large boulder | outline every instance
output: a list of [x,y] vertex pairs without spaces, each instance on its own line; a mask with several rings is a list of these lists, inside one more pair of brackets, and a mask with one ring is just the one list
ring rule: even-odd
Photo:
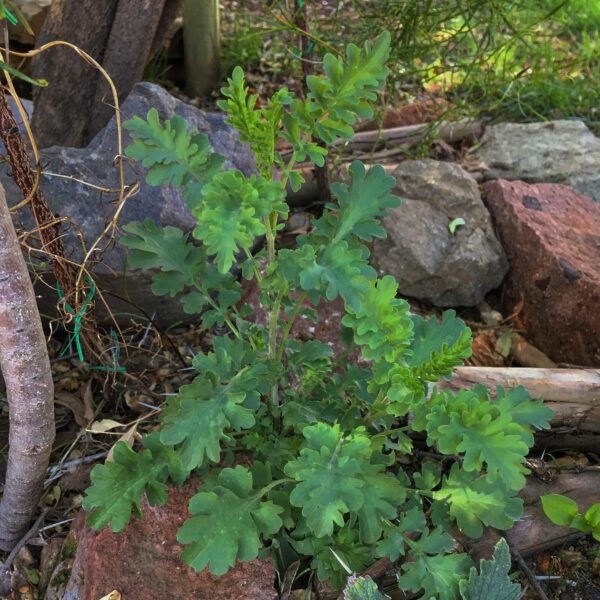
[[[393,173],[397,183],[395,193],[403,198],[401,206],[393,210],[383,222],[388,235],[386,240],[377,240],[373,246],[373,262],[381,272],[393,275],[398,281],[401,294],[430,302],[437,306],[474,306],[482,301],[486,293],[500,285],[507,269],[507,263],[503,250],[494,233],[490,217],[481,199],[477,183],[474,178],[458,165],[428,159],[402,162]],[[450,222],[460,217],[466,222],[452,233],[449,228]]]
[[583,122],[575,120],[560,120],[540,123],[504,123],[488,127],[476,155],[489,169],[483,176],[487,179],[497,179],[520,180],[531,183],[545,182],[567,184],[583,194],[600,202],[600,140],[587,127]]
[[[278,595],[274,587],[276,578],[272,563],[269,559],[239,562],[226,574],[220,577],[212,575],[206,570],[197,573],[178,557],[184,548],[176,541],[176,532],[188,516],[187,506],[199,483],[196,479],[179,489],[170,488],[168,504],[151,507],[143,503],[143,519],[135,519],[121,532],[116,534],[107,529],[99,533],[91,530],[85,525],[85,513],[79,513],[63,550],[64,561],[56,567],[50,586],[55,598],[65,600],[98,600],[116,589],[121,595],[122,600],[192,599],[203,600],[276,600]],[[64,573],[69,573],[67,585],[64,589]]]
[[507,313],[515,312],[519,323],[527,332],[527,337],[555,361],[600,367],[600,205],[567,186],[556,184],[528,184],[523,182],[498,180],[484,184],[488,204],[510,263],[510,270],[507,278],[505,298]]
[[[70,220],[75,227],[65,226],[63,239],[66,257],[76,262],[81,261],[83,256],[81,240],[76,234],[77,229],[88,248],[101,233],[114,216],[116,194],[102,192],[96,187],[86,186],[83,181],[103,188],[116,189],[119,184],[118,171],[114,162],[118,153],[116,124],[114,117],[86,148],[49,147],[40,153],[44,171],[41,182],[41,188],[53,212]],[[139,83],[121,107],[122,120],[126,121],[136,115],[145,117],[150,108],[156,108],[163,119],[169,118],[176,114],[184,118],[190,128],[207,134],[214,150],[227,158],[224,168],[237,168],[248,174],[254,171],[254,160],[249,148],[240,142],[236,130],[225,124],[223,115],[204,112],[175,98],[159,86],[147,83]],[[117,242],[121,234],[117,228],[115,232],[116,243],[110,244],[102,256],[102,263],[94,268],[94,276],[114,313],[154,314],[157,322],[167,325],[190,318],[182,310],[178,300],[169,298],[156,299],[150,291],[150,276],[144,272],[127,270],[126,249]],[[119,220],[119,225],[150,218],[161,226],[172,225],[188,231],[194,227],[195,220],[178,190],[168,187],[150,187],[144,181],[145,169],[132,161],[126,161],[125,178],[127,185],[140,179],[141,185],[138,193],[127,201]],[[9,202],[17,203],[22,197],[11,178],[9,166],[4,163],[0,168],[0,182],[4,185]],[[54,305],[57,299],[52,287],[38,286],[44,308]],[[35,228],[29,209],[26,207],[18,212],[17,223],[27,229]],[[124,130],[124,147],[131,143],[128,134]]]

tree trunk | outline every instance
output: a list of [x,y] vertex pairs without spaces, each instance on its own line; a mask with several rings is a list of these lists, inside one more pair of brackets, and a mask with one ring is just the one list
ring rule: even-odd
[[[133,86],[142,76],[154,43],[155,36],[165,5],[165,0],[127,0],[118,4],[108,39],[102,65],[111,76],[120,96],[120,101],[131,90]],[[99,78],[90,118],[87,126],[86,137],[90,139],[103,128],[114,112],[111,92],[108,84],[104,78]]]
[[209,95],[215,88],[220,78],[220,43],[219,4],[218,0],[184,0],[183,22],[186,76],[188,89],[193,95],[202,96]]
[[[168,30],[169,20],[173,20],[180,6],[180,0],[54,0],[45,22],[38,46],[53,40],[63,40],[76,44],[104,67],[113,79],[121,102],[125,99],[135,84],[142,79],[145,67]],[[70,48],[53,48],[33,60],[33,73],[49,81],[49,86],[35,91],[35,107],[32,123],[39,146],[43,148],[52,145],[81,147],[87,145],[98,131],[104,127],[114,112],[108,86],[103,77]]]
[[0,549],[10,550],[25,532],[36,510],[42,490],[55,433],[53,399],[53,383],[45,338],[30,277],[20,248],[6,201],[4,190],[0,186],[0,365],[5,382],[9,408],[9,421],[10,427],[8,465],[0,507]]
[[[52,48],[32,61],[32,71],[35,77],[41,77],[49,81],[48,87],[34,90],[34,110],[32,124],[38,145],[42,148],[54,145],[79,147],[87,145],[88,140],[86,131],[95,96],[99,73],[88,64],[70,48]],[[117,6],[118,0],[55,0],[49,10],[38,45],[57,40],[63,40],[77,45],[101,64]],[[127,54],[130,48],[124,48],[123,52]]]

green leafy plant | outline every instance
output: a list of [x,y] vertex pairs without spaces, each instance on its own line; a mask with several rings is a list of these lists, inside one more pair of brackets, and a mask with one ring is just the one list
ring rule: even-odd
[[522,593],[521,586],[517,583],[512,582],[509,573],[511,565],[510,551],[507,543],[504,539],[500,539],[496,546],[491,560],[481,560],[479,573],[472,567],[468,579],[461,581],[460,586],[461,597],[465,600],[486,600],[491,597],[497,600],[520,600]]
[[[221,575],[236,563],[272,553],[306,560],[319,578],[343,589],[349,572],[359,573],[378,557],[405,558],[398,579],[400,587],[429,597],[458,598],[460,580],[468,576],[471,561],[466,554],[455,553],[450,528],[454,522],[470,536],[479,536],[486,525],[507,530],[523,511],[517,493],[524,483],[524,460],[533,442],[532,427],[547,428],[551,412],[520,389],[497,393],[495,400],[482,387],[456,394],[431,386],[471,354],[471,333],[451,310],[440,321],[411,314],[408,303],[396,297],[398,285],[392,277],[379,278],[369,263],[369,241],[386,235],[379,221],[400,202],[391,192],[396,182],[381,167],[352,163],[349,181],[332,185],[334,200],[293,249],[279,249],[275,240],[287,217],[286,184],[297,187],[303,182],[295,164],[309,159],[320,165],[326,150],[317,143],[351,137],[357,118],[368,117],[386,78],[390,36],[384,33],[371,45],[348,47],[345,57],[325,56],[324,74],[308,77],[308,96],[301,100],[283,88],[263,103],[249,93],[240,68],[229,79],[221,106],[255,154],[259,173],[249,176],[235,170],[219,171],[224,160],[211,152],[205,135],[189,132],[178,116],[162,123],[154,110],[125,124],[134,140],[127,153],[148,168],[147,181],[153,185],[171,184],[179,187],[198,223],[192,234],[201,248],[173,227],[160,228],[150,222],[128,224],[124,239],[133,266],[154,269],[154,293],[180,297],[186,312],[198,314],[204,326],[221,325],[229,332],[214,338],[212,352],[194,356],[195,379],[165,404],[160,430],[145,437],[138,453],[118,443],[112,461],[95,468],[84,504],[91,526],[121,531],[133,513],[138,514],[143,493],[151,504],[165,502],[167,481],[179,484],[195,472],[204,482],[189,504],[190,516],[176,536],[185,547],[182,557],[195,568]],[[345,308],[339,339],[348,349],[336,356],[327,343],[295,340],[290,333],[297,318],[315,319],[315,306],[340,298]],[[250,308],[240,302],[243,287],[230,273],[233,263],[241,263],[242,276],[258,285],[260,303],[269,314],[266,326],[253,322]],[[415,467],[412,432],[424,432],[429,446],[449,457],[449,469],[429,460]],[[254,253],[255,240],[263,235],[266,248]],[[283,139],[291,149],[285,158],[277,149]],[[361,361],[349,357],[359,348]]]
[[557,494],[549,494],[541,497],[542,507],[545,514],[552,523],[562,526],[569,526],[578,530],[584,533],[590,533],[596,541],[600,541],[600,503],[596,503],[590,506],[584,513],[580,513],[576,502],[565,496]]

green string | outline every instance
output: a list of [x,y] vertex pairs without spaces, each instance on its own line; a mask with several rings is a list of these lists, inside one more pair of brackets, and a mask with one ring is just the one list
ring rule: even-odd
[[310,40],[304,53],[299,49],[295,49],[293,53],[294,57],[296,58],[300,58],[303,54],[306,56],[310,55],[315,46],[315,44],[314,40]]
[[[65,302],[65,307],[70,314],[75,315],[73,333],[69,341],[69,346],[74,338],[78,356],[80,361],[84,362],[85,358],[83,352],[80,334],[82,327],[82,320],[93,299],[96,292],[96,287],[93,281],[89,276],[86,277],[90,286],[90,290],[87,295],[81,308],[77,314],[68,302]],[[61,300],[65,297],[58,282],[57,281],[57,291],[59,299]],[[60,355],[63,356],[66,352],[67,346]]]
[[[90,289],[86,297],[80,310],[77,314],[69,303],[65,301],[65,306],[68,312],[75,315],[74,324],[75,322],[73,333],[70,337],[69,342],[61,352],[60,357],[65,355],[72,341],[75,340],[78,357],[81,362],[85,361],[80,335],[82,327],[82,320],[90,305],[96,293],[96,286],[90,277],[86,276],[87,281],[90,286]],[[113,358],[113,366],[109,367],[98,365],[88,366],[89,369],[112,372],[126,372],[125,366],[119,366],[119,361],[121,354],[121,349],[116,331],[111,327],[111,334],[115,347]],[[57,281],[57,293],[61,300],[65,297]]]
[[126,372],[126,368],[123,366],[119,366],[119,361],[121,354],[121,347],[118,339],[117,332],[111,327],[111,338],[113,341],[115,348],[113,356],[113,366],[111,367],[102,366],[102,365],[91,366],[88,368],[95,370],[113,372]]
[[3,12],[5,16],[12,25],[16,25],[18,24],[18,20],[9,10],[6,6],[3,6]]

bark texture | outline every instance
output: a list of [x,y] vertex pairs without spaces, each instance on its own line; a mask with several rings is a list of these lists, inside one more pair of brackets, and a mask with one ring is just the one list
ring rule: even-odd
[[55,433],[53,403],[53,383],[46,343],[32,285],[7,205],[4,191],[0,186],[0,365],[5,382],[9,408],[9,420],[10,428],[8,466],[0,507],[0,550],[10,550],[25,532],[36,510],[41,493]]
[[[43,148],[51,145],[74,146],[86,146],[86,131],[98,80],[99,74],[70,48],[63,47],[50,49],[32,61],[32,73],[49,81],[48,87],[34,90],[35,107],[32,124],[38,145]],[[50,7],[38,45],[57,40],[63,40],[77,45],[101,64],[118,0],[56,0]]]
[[[156,33],[165,5],[165,0],[126,0],[118,3],[105,50],[102,65],[111,76],[122,100],[131,90],[136,82],[141,79],[152,49]],[[96,92],[92,107],[92,113],[87,128],[87,138],[93,137],[108,121],[114,112],[112,97],[109,86],[105,79],[100,77],[97,82]]]
[[[45,22],[38,45],[57,40],[63,40],[77,45],[104,67],[113,79],[121,102],[127,96],[135,84],[142,79],[145,66],[159,47],[181,4],[180,0],[54,0]],[[35,109],[32,121],[34,132],[40,148],[56,145],[78,147],[86,146],[100,129],[105,126],[114,111],[108,85],[100,74],[69,48],[53,48],[33,60],[33,73],[49,81],[48,87],[35,90]]]

